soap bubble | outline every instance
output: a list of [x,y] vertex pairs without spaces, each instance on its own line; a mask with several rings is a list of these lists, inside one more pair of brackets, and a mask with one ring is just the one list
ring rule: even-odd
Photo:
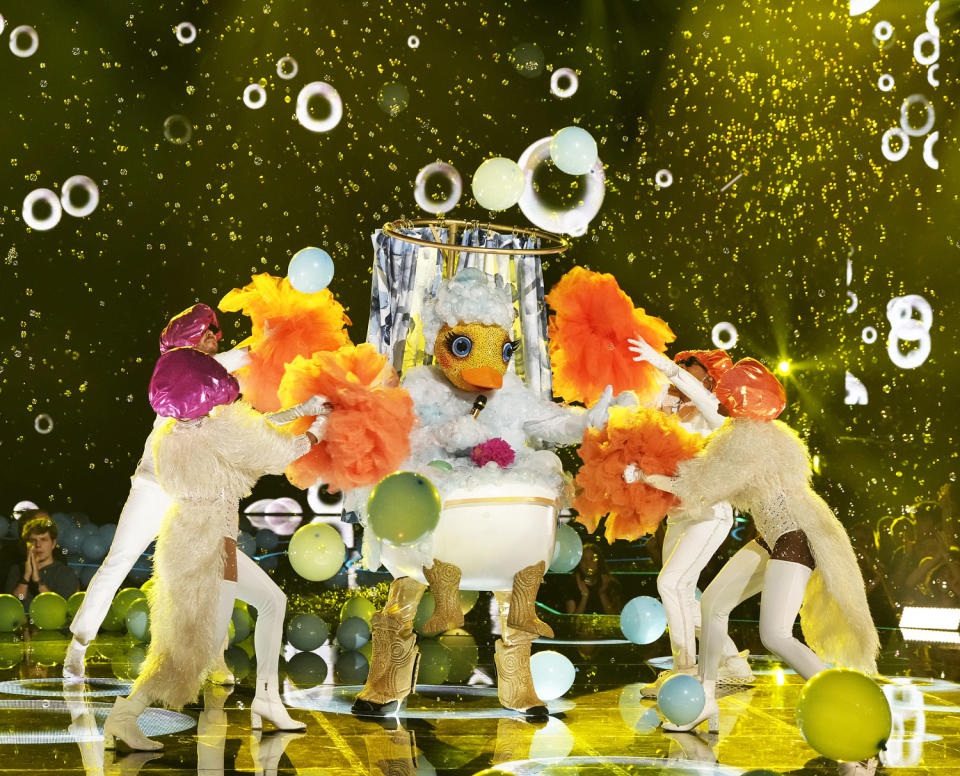
[[731,322],[720,322],[713,327],[711,334],[712,341],[715,347],[720,349],[727,350],[736,346],[738,339],[738,333],[736,328]]
[[418,36],[414,35],[410,35],[407,40],[407,44],[409,48],[414,49],[418,48],[420,44],[420,40]]
[[603,201],[605,192],[605,178],[602,162],[598,159],[589,173],[582,176],[570,176],[557,169],[550,156],[550,145],[552,138],[546,137],[535,142],[524,151],[518,161],[527,182],[519,201],[520,209],[531,223],[546,231],[577,236],[585,233],[589,224],[598,212]]
[[579,81],[575,71],[570,68],[558,68],[551,77],[550,85],[551,93],[560,98],[568,98],[575,94],[578,88]]
[[190,120],[185,116],[176,114],[168,117],[164,120],[163,131],[166,139],[175,144],[181,145],[189,142],[192,136],[193,128]]
[[343,105],[340,96],[334,88],[325,82],[316,81],[308,84],[302,88],[297,97],[296,116],[298,121],[307,129],[314,132],[327,132],[336,127],[342,117]]
[[878,80],[878,88],[882,91],[887,92],[892,90],[895,84],[894,77],[890,74],[882,74]]
[[10,34],[9,45],[11,52],[15,55],[22,58],[30,57],[38,50],[39,42],[39,37],[35,29],[28,25],[22,25],[13,29]]
[[[900,127],[908,136],[919,137],[925,135],[933,128],[935,121],[935,113],[933,107],[924,95],[918,93],[906,97],[901,105],[900,116]],[[923,123],[918,127],[911,119],[911,112],[916,113],[910,109],[917,105],[922,111]]]
[[286,56],[277,61],[276,71],[279,77],[283,79],[292,79],[298,74],[298,62],[292,57]]
[[40,188],[32,191],[25,197],[22,210],[22,216],[27,225],[35,230],[42,231],[51,229],[58,224],[62,216],[62,209],[60,199],[52,190],[45,188]]
[[259,109],[265,105],[267,97],[264,87],[256,83],[248,85],[244,90],[243,95],[243,101],[246,106],[252,109]]
[[521,75],[527,78],[535,78],[541,74],[544,66],[544,55],[542,49],[535,43],[522,43],[513,48],[508,55],[508,60]]
[[177,39],[181,44],[190,44],[196,39],[197,33],[196,27],[191,22],[181,22],[176,27],[174,32]]
[[459,173],[452,165],[441,162],[434,162],[421,169],[416,178],[415,183],[414,197],[419,207],[430,213],[445,213],[452,209],[458,202],[462,193],[462,179]]
[[658,171],[655,175],[655,183],[660,188],[666,188],[672,185],[673,181],[672,173],[667,169],[665,168]]
[[3,15],[1,13],[0,16],[0,33],[2,33],[6,26],[6,21]]
[[62,186],[60,199],[63,210],[73,217],[85,217],[95,210],[99,201],[99,195],[98,188],[94,181],[85,175],[75,175],[66,180]]
[[53,429],[54,425],[53,419],[47,414],[43,413],[38,415],[37,415],[34,421],[34,427],[37,432],[44,435],[51,433]]
[[407,107],[409,100],[409,91],[406,86],[398,83],[390,83],[385,85],[379,90],[377,99],[379,107],[388,115],[395,116]]

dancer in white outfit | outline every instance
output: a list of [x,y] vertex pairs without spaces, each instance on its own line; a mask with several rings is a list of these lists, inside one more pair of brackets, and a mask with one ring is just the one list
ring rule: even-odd
[[[739,603],[761,591],[760,635],[764,645],[806,680],[826,667],[824,661],[875,674],[879,640],[869,612],[861,573],[848,536],[830,508],[810,487],[811,470],[808,450],[793,430],[775,419],[786,403],[783,388],[766,368],[753,359],[744,359],[720,378],[715,394],[732,419],[713,434],[699,455],[678,465],[677,476],[647,475],[632,465],[623,473],[627,482],[640,481],[675,494],[684,505],[712,504],[724,499],[753,517],[760,537],[743,548],[726,564],[702,596],[703,625],[700,672],[707,700],[702,715],[686,726],[665,724],[663,729],[684,731],[709,720],[709,731],[717,731],[718,713],[715,691],[722,644],[731,610]],[[807,647],[793,636],[793,625],[799,611]]]
[[[700,575],[728,535],[733,523],[732,507],[726,501],[710,505],[694,505],[673,511],[668,518],[662,553],[665,562],[657,579],[657,588],[666,613],[673,659],[673,670],[661,672],[655,681],[644,686],[641,691],[644,697],[656,697],[664,681],[676,673],[696,674],[697,668],[696,640],[700,630],[700,604],[695,597]],[[725,419],[718,411],[719,403],[711,390],[723,373],[734,365],[724,351],[685,351],[677,354],[673,361],[659,353],[640,337],[628,341],[635,361],[648,361],[669,379],[673,387],[669,394],[681,405],[662,403],[661,409],[676,411],[681,424],[687,431],[706,437],[722,425]],[[751,683],[754,679],[745,654],[740,654],[729,636],[725,634],[722,640],[719,681],[731,683]]]
[[[305,435],[285,434],[247,404],[236,401],[240,390],[235,379],[210,357],[192,348],[176,348],[161,356],[150,383],[150,401],[156,412],[169,418],[157,435],[153,451],[159,480],[174,502],[162,523],[155,556],[155,583],[149,593],[152,637],[146,661],[129,698],[118,698],[103,728],[108,748],[119,738],[134,749],[159,749],[162,745],[143,736],[136,718],[154,700],[176,709],[195,698],[204,677],[222,645],[237,595],[244,597],[260,609],[254,640],[257,652],[257,690],[251,706],[251,727],[260,728],[264,717],[282,730],[302,729],[306,726],[289,717],[280,699],[277,673],[286,597],[273,581],[236,547],[238,502],[264,473],[280,473],[322,437],[326,416],[318,417]],[[314,403],[324,404],[321,397],[313,397]]]

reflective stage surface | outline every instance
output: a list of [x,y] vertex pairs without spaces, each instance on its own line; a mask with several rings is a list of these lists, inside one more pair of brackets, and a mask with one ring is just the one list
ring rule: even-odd
[[[379,723],[350,716],[349,704],[365,669],[357,654],[338,655],[328,646],[316,658],[328,664],[311,673],[303,671],[304,659],[287,662],[286,697],[295,717],[309,724],[305,735],[251,731],[249,712],[254,670],[235,647],[228,656],[243,679],[233,691],[207,686],[199,703],[180,714],[155,708],[141,716],[141,728],[165,744],[160,753],[104,752],[101,731],[113,695],[126,691],[144,656],[144,647],[117,636],[100,637],[89,650],[89,683],[65,688],[58,678],[67,639],[44,636],[43,641],[16,642],[8,634],[0,649],[0,771],[8,773],[108,774],[308,774],[312,776],[474,774],[490,768],[498,773],[552,776],[742,774],[758,768],[781,774],[836,774],[845,772],[804,744],[793,715],[802,680],[763,654],[754,624],[744,623],[731,635],[751,652],[757,685],[723,693],[719,735],[664,733],[653,701],[641,699],[640,687],[670,660],[663,657],[665,639],[647,648],[625,643],[537,642],[534,650],[555,649],[570,658],[578,668],[575,686],[565,697],[550,703],[552,715],[547,722],[527,722],[499,708],[493,683],[492,648],[481,642],[478,664],[461,684],[421,686],[399,718]],[[890,684],[884,689],[893,706],[894,728],[877,774],[960,774],[960,661],[956,646],[905,641],[897,631],[885,631],[881,666]]]

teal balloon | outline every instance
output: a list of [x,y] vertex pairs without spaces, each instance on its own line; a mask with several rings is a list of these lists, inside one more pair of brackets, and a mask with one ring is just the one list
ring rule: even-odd
[[108,546],[112,543],[117,528],[116,524],[109,523],[98,526],[98,535],[106,542]]
[[105,630],[113,632],[122,632],[126,625],[126,614],[133,602],[145,598],[144,592],[139,588],[126,588],[117,593],[109,609],[101,627]]
[[315,247],[308,247],[297,252],[291,260],[288,266],[288,277],[293,288],[303,293],[316,293],[326,288],[332,280],[334,275],[334,264],[332,259],[326,251]]
[[438,491],[430,480],[414,472],[397,472],[381,480],[370,495],[367,507],[370,528],[377,537],[394,545],[412,544],[434,529],[438,523],[442,504]]
[[151,638],[150,628],[149,605],[145,598],[134,600],[127,609],[125,620],[126,627],[129,634],[138,641],[145,642],[149,642]]
[[667,622],[665,612],[661,602],[649,596],[641,596],[633,599],[624,606],[620,616],[620,628],[626,638],[636,644],[649,644],[661,637],[666,629]]
[[44,592],[36,596],[32,601],[30,607],[30,617],[34,625],[41,630],[59,630],[65,627],[67,620],[67,601],[55,592]]
[[625,686],[621,691],[618,704],[621,717],[626,726],[643,735],[650,733],[660,726],[661,720],[655,708],[649,706],[643,695],[644,683],[635,683]]
[[257,543],[255,538],[246,532],[240,531],[237,538],[237,548],[249,557],[252,557],[256,555]]
[[369,672],[369,663],[365,655],[358,651],[339,651],[334,670],[336,683],[342,685],[353,685],[365,683]]
[[319,655],[311,651],[295,653],[286,663],[286,672],[291,682],[299,688],[307,688],[316,686],[323,683],[327,677],[328,669],[325,660]]
[[444,644],[437,640],[431,639],[422,639],[418,645],[420,652],[420,662],[417,683],[423,685],[441,685],[447,680],[453,661],[452,653]]
[[531,658],[530,665],[535,692],[542,700],[547,701],[561,697],[571,688],[575,679],[576,670],[573,664],[566,656],[551,650],[536,652]]
[[25,612],[22,602],[14,596],[9,594],[0,594],[0,632],[12,632],[20,628],[25,623]]
[[571,571],[578,565],[582,556],[583,546],[582,541],[578,533],[567,524],[562,523],[557,525],[557,532],[553,558],[549,570],[553,572],[563,573]]
[[279,543],[279,538],[275,532],[265,528],[258,531],[255,538],[257,547],[267,552],[275,550]]
[[507,209],[518,202],[525,188],[526,180],[523,172],[515,161],[501,157],[485,160],[474,174],[471,186],[473,195],[479,205],[486,210],[498,211]]
[[84,558],[89,562],[98,562],[104,559],[109,548],[109,542],[103,539],[98,532],[86,537],[83,541],[81,548],[81,552]]
[[589,173],[596,163],[598,156],[598,151],[596,142],[589,132],[577,126],[569,126],[556,133],[552,138],[550,144],[550,155],[555,165],[562,171],[568,174],[580,176]]
[[320,617],[310,614],[298,614],[291,619],[287,626],[286,633],[287,639],[294,648],[303,651],[313,651],[322,645],[327,639],[329,635],[329,629],[326,623]]
[[337,641],[343,649],[350,650],[357,650],[364,646],[371,638],[371,629],[367,622],[359,617],[350,617],[340,623],[337,633]]
[[346,549],[340,534],[334,527],[323,523],[310,523],[299,528],[291,538],[288,548],[288,558],[293,569],[302,577],[311,581],[323,581],[332,577],[340,570],[345,558]]
[[661,687],[658,693],[657,702],[661,711],[668,720],[677,725],[686,725],[696,719],[704,709],[705,701],[705,695],[703,687],[698,679],[692,676],[684,674],[678,674],[669,678]]
[[81,607],[85,597],[85,591],[79,591],[71,595],[67,602],[67,609],[68,617],[72,620]]

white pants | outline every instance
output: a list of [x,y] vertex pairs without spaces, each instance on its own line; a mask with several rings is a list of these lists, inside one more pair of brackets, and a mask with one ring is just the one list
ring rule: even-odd
[[173,501],[157,483],[134,476],[131,489],[118,521],[117,527],[109,552],[89,584],[82,604],[71,624],[70,629],[76,638],[83,643],[89,643],[97,634],[118,589],[141,555],[158,535],[163,518]]
[[701,678],[708,681],[716,680],[730,613],[739,603],[761,592],[760,635],[764,647],[783,660],[805,680],[827,667],[809,648],[793,636],[793,627],[802,604],[807,584],[812,570],[802,564],[774,559],[754,540],[745,546],[727,562],[704,593],[701,600],[703,623],[700,669]]
[[223,581],[217,616],[219,644],[226,638],[235,600],[239,599],[255,607],[258,613],[254,634],[257,669],[257,695],[279,691],[278,667],[283,635],[283,623],[286,605],[286,596],[280,588],[256,562],[238,549],[237,554],[237,582]]
[[[729,533],[733,520],[730,505],[721,503],[712,507],[713,520],[689,521],[669,519],[663,547],[664,564],[657,580],[657,588],[666,613],[674,665],[676,669],[692,668],[697,662],[696,638],[701,622],[701,609],[695,595],[700,575]],[[723,658],[737,656],[737,648],[725,633],[722,644]]]

